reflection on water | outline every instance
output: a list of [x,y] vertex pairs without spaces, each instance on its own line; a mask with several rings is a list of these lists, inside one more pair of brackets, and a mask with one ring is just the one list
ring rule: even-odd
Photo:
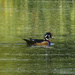
[[[71,75],[75,74],[75,69],[74,64],[75,60],[75,51],[74,53],[75,47],[75,21],[74,23],[75,17],[74,16],[75,11],[74,6],[75,8],[75,1],[73,0],[68,0],[70,1],[64,0],[57,0],[53,1],[53,0],[48,1],[44,1],[40,0],[41,1],[33,0],[15,0],[1,0],[0,3],[0,41],[0,74],[3,75],[39,75],[37,74],[44,75],[58,75],[71,74]],[[32,38],[37,39],[43,39],[43,35],[47,32],[51,32],[55,38],[53,39],[51,39],[49,40],[55,44],[49,47],[50,48],[44,47],[28,47],[26,46],[26,42],[21,39],[27,38],[26,39]]]

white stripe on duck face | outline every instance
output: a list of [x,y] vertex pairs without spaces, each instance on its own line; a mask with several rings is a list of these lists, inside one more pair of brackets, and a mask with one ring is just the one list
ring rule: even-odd
[[47,37],[47,35],[44,36]]

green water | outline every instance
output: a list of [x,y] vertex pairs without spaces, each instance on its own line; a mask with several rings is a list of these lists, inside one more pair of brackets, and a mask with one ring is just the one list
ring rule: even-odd
[[[0,0],[0,75],[66,75],[75,75],[75,0]],[[54,43],[54,46],[50,46],[49,48],[41,47],[28,47],[26,46],[26,42],[21,39],[27,38],[26,39],[32,38],[43,39],[43,35],[47,32],[51,32],[53,35],[54,39],[50,39],[50,41]]]

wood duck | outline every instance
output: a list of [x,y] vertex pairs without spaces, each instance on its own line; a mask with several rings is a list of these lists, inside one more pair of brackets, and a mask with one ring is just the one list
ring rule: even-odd
[[26,41],[28,46],[33,46],[31,45],[38,46],[50,46],[51,44],[49,40],[49,38],[53,38],[51,33],[48,32],[44,34],[44,39],[28,39],[30,40],[26,39],[22,39],[25,41]]

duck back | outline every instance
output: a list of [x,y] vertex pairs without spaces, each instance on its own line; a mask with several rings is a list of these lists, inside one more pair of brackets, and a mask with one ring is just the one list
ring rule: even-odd
[[43,39],[30,39],[30,41],[34,41],[36,43],[40,43],[44,41]]

